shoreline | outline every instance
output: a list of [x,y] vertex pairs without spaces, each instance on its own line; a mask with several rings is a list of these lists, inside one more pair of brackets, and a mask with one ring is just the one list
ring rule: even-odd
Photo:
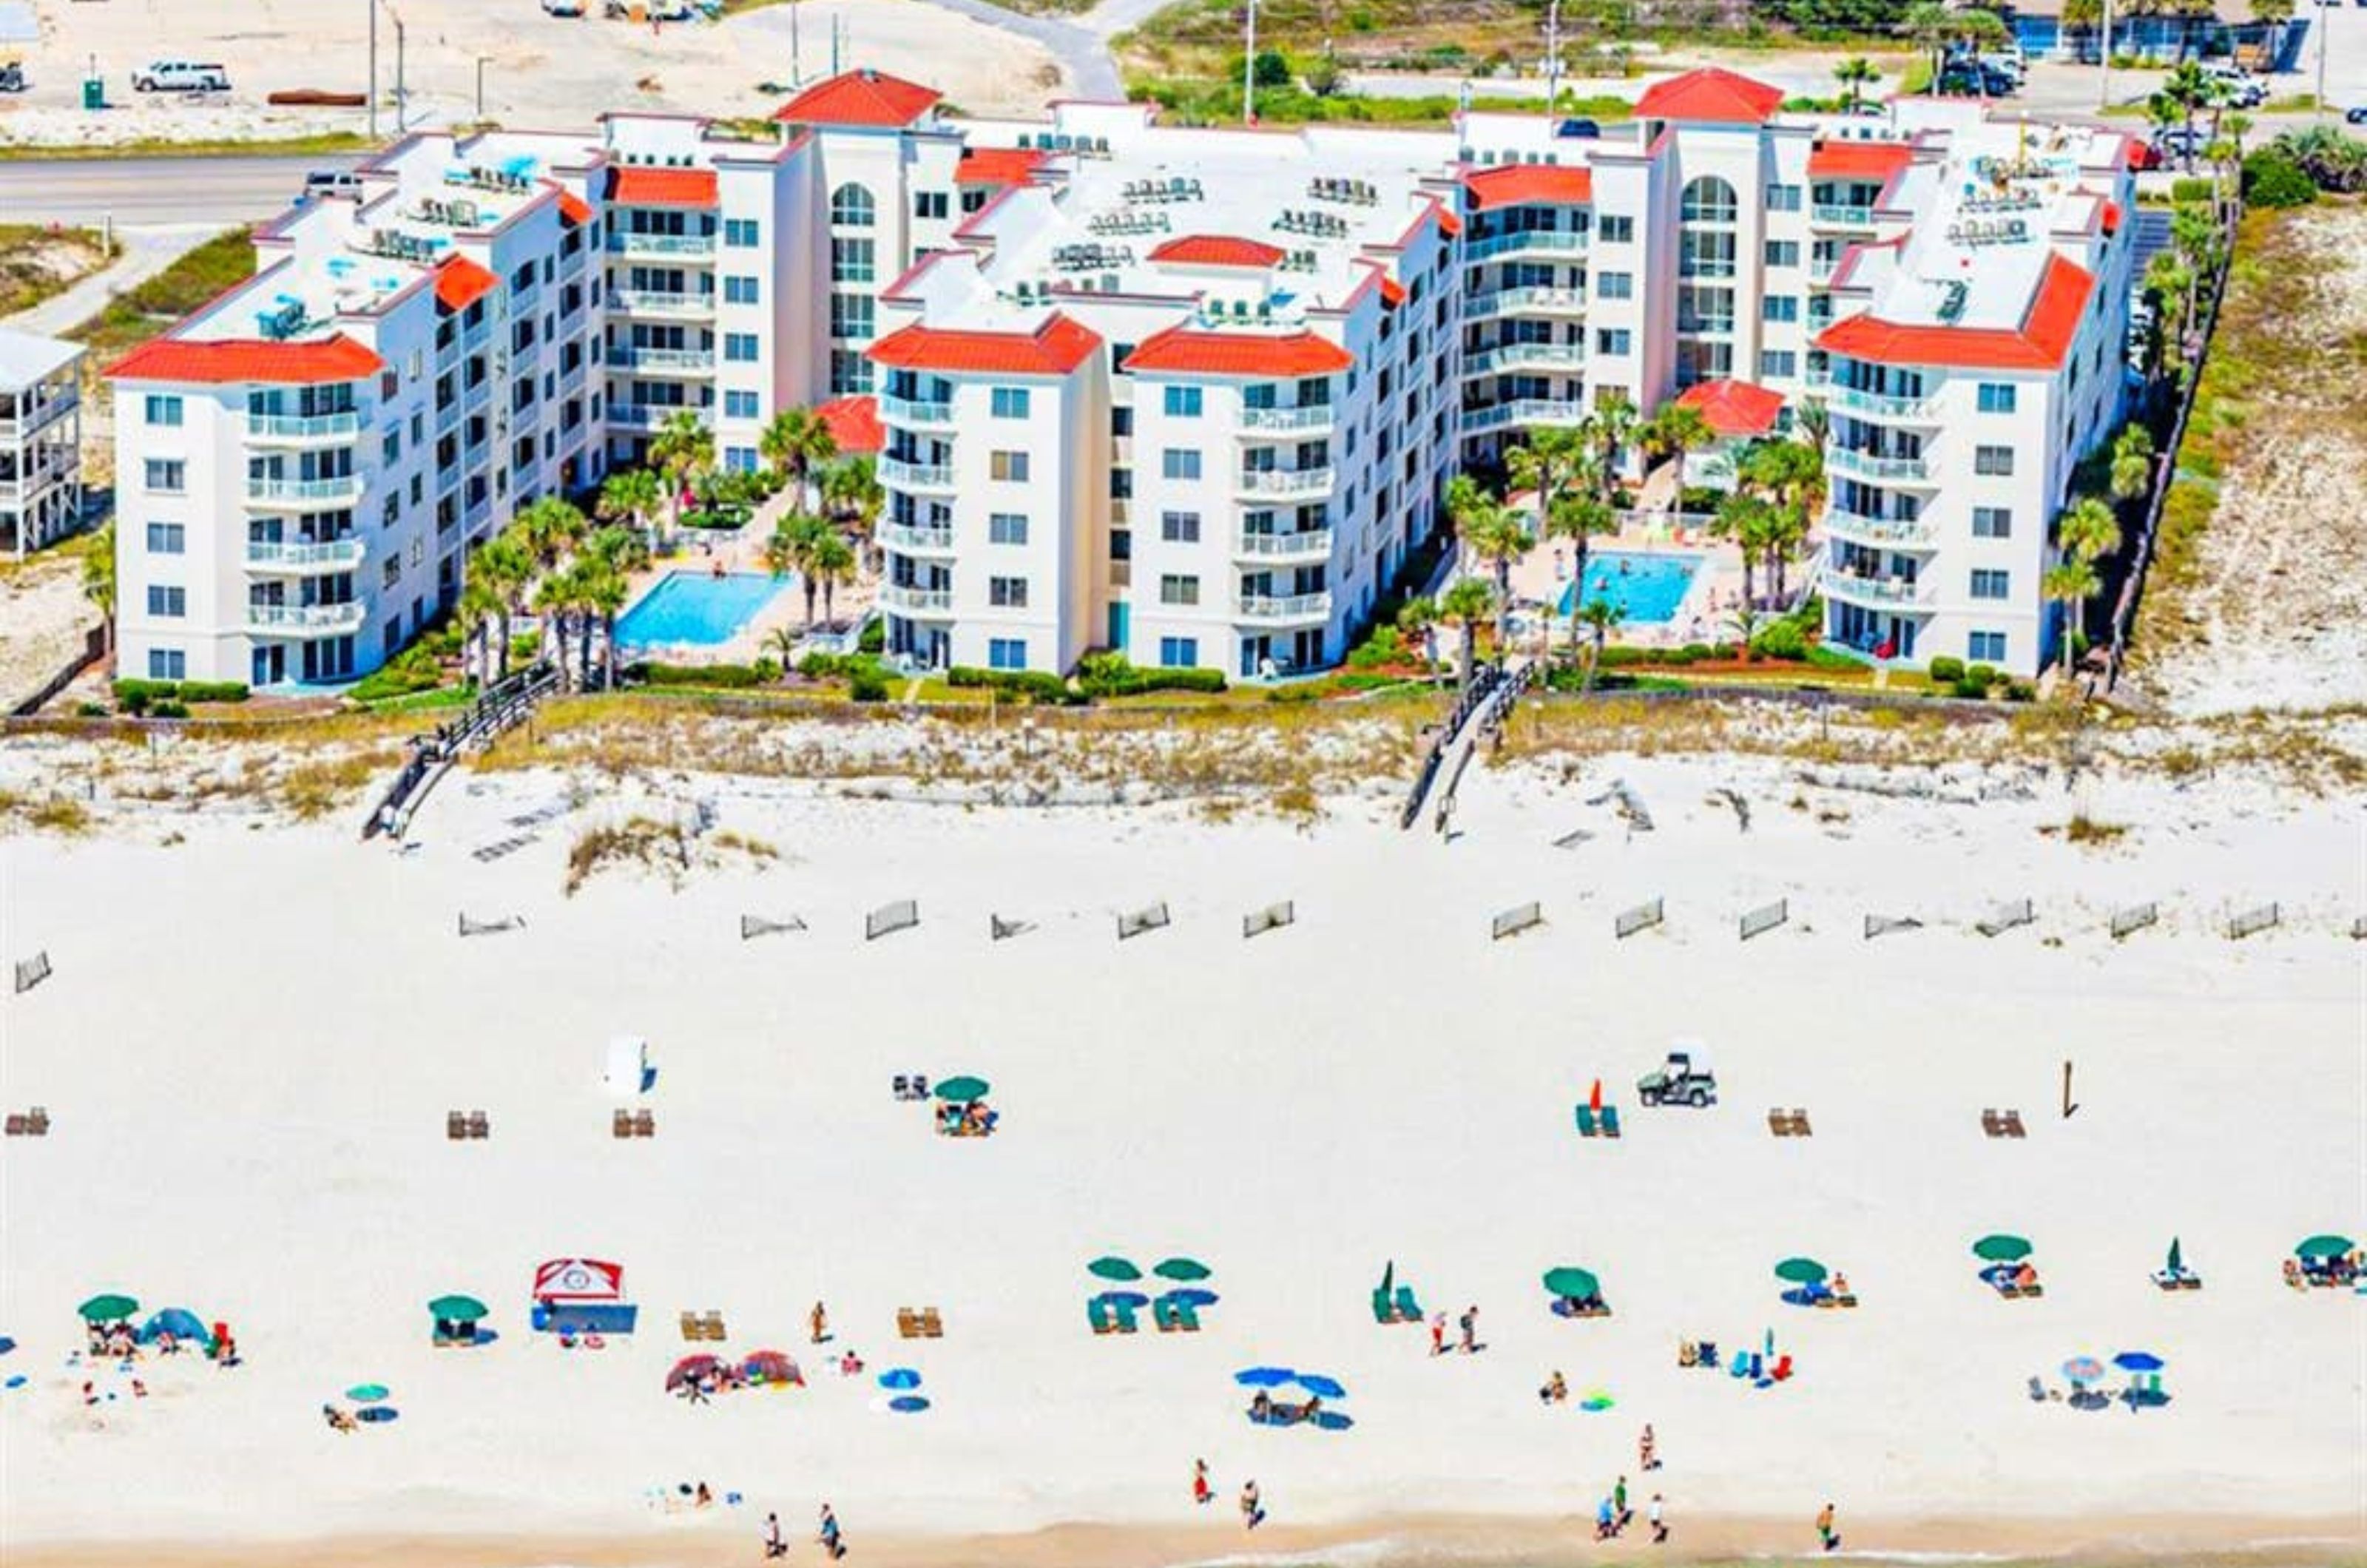
[[[1594,1543],[1591,1517],[1423,1514],[1304,1525],[1274,1523],[1244,1536],[1221,1498],[1206,1525],[1068,1523],[1029,1532],[973,1535],[867,1534],[853,1520],[847,1540],[864,1562],[891,1568],[1169,1568],[1264,1562],[1452,1563],[1530,1568],[1643,1559],[1681,1564],[1817,1560],[1809,1517],[1670,1516],[1670,1543],[1652,1548],[1640,1513],[1619,1541]],[[2353,1516],[2293,1517],[2222,1514],[1972,1519],[1842,1515],[1843,1556],[1861,1562],[2094,1564],[2253,1562],[2288,1567],[2367,1563],[2367,1512]],[[651,1529],[643,1537],[492,1533],[359,1536],[236,1541],[122,1540],[101,1544],[11,1542],[10,1568],[96,1568],[122,1562],[127,1547],[163,1568],[705,1568],[760,1560],[761,1510],[717,1507],[713,1516]],[[811,1553],[810,1520],[783,1520],[793,1560]]]

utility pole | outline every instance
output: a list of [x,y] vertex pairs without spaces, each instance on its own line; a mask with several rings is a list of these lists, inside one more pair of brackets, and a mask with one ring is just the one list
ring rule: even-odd
[[2102,0],[2100,55],[2100,86],[2098,108],[2100,113],[2109,108],[2112,33],[2112,0]]
[[2310,23],[2316,35],[2317,51],[2314,120],[2321,125],[2326,122],[2327,111],[2326,77],[2327,54],[2327,6],[2321,6]]
[[368,16],[368,127],[369,139],[375,143],[379,134],[377,82],[378,58],[378,0],[364,0]]
[[475,62],[476,70],[475,117],[481,126],[485,120],[484,75],[488,57],[479,56]]
[[1245,51],[1243,91],[1243,124],[1252,127],[1255,123],[1254,97],[1256,58],[1256,0],[1245,0]]
[[405,33],[404,23],[398,13],[392,17],[396,37],[396,77],[395,91],[398,138],[407,132],[407,102],[404,68],[404,46]]
[[832,22],[831,58],[831,73],[834,78],[843,72],[841,49],[842,27],[843,18],[833,16]]
[[1557,86],[1561,65],[1559,55],[1560,41],[1559,26],[1560,0],[1549,0],[1546,28],[1546,111],[1549,117],[1554,113],[1557,96]]
[[798,19],[800,6],[797,0],[790,0],[788,6],[790,24],[792,60],[791,85],[793,88],[802,86],[801,50]]

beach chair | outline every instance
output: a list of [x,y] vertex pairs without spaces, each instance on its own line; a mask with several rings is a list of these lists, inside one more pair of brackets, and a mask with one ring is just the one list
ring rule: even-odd
[[1121,1300],[1109,1303],[1116,1321],[1116,1332],[1129,1335],[1138,1332],[1139,1325],[1136,1310],[1131,1303]]
[[1395,1306],[1401,1321],[1415,1323],[1422,1321],[1424,1315],[1410,1287],[1402,1285],[1397,1287],[1395,1294]]
[[1161,1333],[1175,1332],[1181,1328],[1180,1316],[1173,1303],[1166,1297],[1153,1299],[1151,1306],[1155,1327]]
[[1992,1138],[2004,1136],[2003,1124],[1995,1108],[1985,1108],[1981,1113],[1981,1124],[1985,1134]]
[[930,1081],[925,1076],[916,1074],[912,1077],[912,1098],[917,1100],[926,1100],[930,1096]]
[[1729,1374],[1732,1378],[1739,1380],[1748,1377],[1750,1371],[1752,1359],[1745,1351],[1738,1350],[1729,1368]]
[[922,1335],[919,1314],[912,1309],[900,1307],[896,1314],[897,1326],[900,1337],[906,1339],[919,1338]]
[[1699,1343],[1697,1349],[1698,1365],[1715,1371],[1721,1365],[1717,1346],[1715,1341],[1704,1340]]
[[1806,1111],[1801,1108],[1794,1108],[1790,1113],[1791,1132],[1793,1136],[1799,1137],[1813,1136],[1813,1130]]
[[[447,1111],[447,1131],[448,1140],[459,1141],[468,1137],[467,1119],[462,1111],[455,1110]],[[17,1130],[16,1123],[21,1119],[11,1117],[9,1131],[13,1133]]]
[[644,1109],[634,1113],[632,1124],[633,1135],[642,1138],[653,1137],[655,1133],[654,1111]]
[[1621,1136],[1618,1116],[1615,1106],[1605,1105],[1600,1113],[1603,1134],[1606,1137],[1615,1139]]
[[1777,1137],[1787,1137],[1791,1135],[1790,1119],[1785,1111],[1777,1108],[1771,1108],[1766,1115],[1770,1134]]
[[943,1337],[943,1326],[940,1312],[933,1306],[922,1308],[919,1316],[922,1337],[928,1338],[938,1338]]
[[2004,1136],[2018,1139],[2026,1137],[2026,1131],[2018,1109],[2002,1111],[1999,1119]]
[[909,1076],[898,1075],[892,1078],[892,1092],[895,1099],[900,1101],[908,1100],[912,1098]]
[[1769,1371],[1770,1377],[1775,1382],[1781,1382],[1787,1380],[1792,1375],[1793,1366],[1793,1359],[1788,1352],[1780,1356]]
[[1393,1325],[1399,1321],[1397,1310],[1387,1292],[1376,1287],[1371,1293],[1371,1305],[1375,1321],[1379,1325]]
[[490,1137],[490,1122],[488,1114],[482,1110],[472,1111],[467,1121],[466,1129],[469,1138],[476,1140],[484,1140]]
[[1179,1328],[1185,1333],[1198,1333],[1201,1327],[1196,1307],[1189,1301],[1178,1301],[1173,1303],[1173,1309]]
[[696,1341],[704,1338],[704,1326],[699,1315],[685,1309],[679,1314],[679,1325],[681,1337],[686,1341]]
[[1593,1111],[1589,1105],[1580,1104],[1575,1107],[1575,1122],[1578,1133],[1583,1137],[1591,1138],[1598,1135],[1598,1127]]
[[1105,1336],[1115,1331],[1115,1324],[1108,1305],[1101,1297],[1093,1297],[1087,1303],[1088,1321],[1093,1334],[1097,1336]]
[[8,1136],[21,1136],[27,1134],[28,1118],[20,1114],[10,1114],[6,1117],[5,1125],[5,1134]]
[[728,1336],[723,1314],[719,1311],[709,1311],[706,1315],[706,1339],[715,1342],[723,1341]]
[[629,1138],[634,1135],[634,1125],[632,1112],[619,1108],[613,1113],[612,1129],[614,1137],[620,1139]]

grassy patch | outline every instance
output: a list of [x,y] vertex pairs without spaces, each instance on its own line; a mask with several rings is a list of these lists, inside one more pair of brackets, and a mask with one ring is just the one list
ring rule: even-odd
[[205,242],[158,274],[116,298],[104,310],[66,334],[90,346],[96,360],[114,357],[155,335],[174,321],[254,273],[255,250],[249,231],[237,228]]
[[98,232],[77,229],[53,229],[46,225],[0,224],[0,319],[28,310],[64,291],[110,261],[116,252]]
[[155,157],[293,156],[370,152],[379,144],[359,132],[334,131],[283,138],[176,140],[143,139],[114,143],[50,145],[0,142],[0,161],[92,160]]
[[[1260,87],[1255,99],[1260,123],[1279,126],[1333,122],[1421,127],[1444,126],[1464,107],[1458,96],[1449,94],[1409,97],[1368,96],[1348,93],[1319,96],[1294,85]],[[1240,75],[1181,75],[1144,73],[1128,76],[1126,86],[1129,99],[1158,102],[1168,120],[1184,123],[1229,124],[1239,120],[1241,106]],[[1609,96],[1578,96],[1565,93],[1560,99],[1563,113],[1610,122],[1632,118],[1633,105],[1625,99]],[[1469,107],[1478,112],[1535,113],[1540,107],[1537,99],[1476,96]]]
[[2124,836],[2128,830],[2125,825],[2102,821],[2080,812],[2071,818],[2062,832],[2066,841],[2074,845],[2101,846],[2115,842]]

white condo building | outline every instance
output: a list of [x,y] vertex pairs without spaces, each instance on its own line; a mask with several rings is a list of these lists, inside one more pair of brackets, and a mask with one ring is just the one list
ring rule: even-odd
[[82,520],[80,368],[86,352],[77,344],[0,327],[0,554],[23,558],[69,534]]
[[1059,103],[1040,122],[952,120],[929,89],[866,71],[831,78],[788,103],[771,139],[738,140],[700,119],[617,114],[592,135],[414,136],[363,167],[358,195],[315,200],[265,231],[258,276],[117,366],[123,671],[278,683],[342,680],[376,667],[456,595],[466,550],[533,495],[587,489],[680,408],[710,423],[723,465],[748,468],[772,414],[827,399],[834,427],[879,445],[888,647],[919,664],[1065,671],[1094,648],[1250,679],[1334,663],[1436,513],[1455,468],[1615,397],[1644,412],[1682,395],[1736,438],[1766,433],[1811,399],[1830,409],[1832,485],[1819,565],[1830,639],[1903,659],[1951,653],[2027,674],[2047,653],[2037,588],[2072,467],[2117,418],[2131,257],[2125,140],[2114,133],[1984,124],[1972,105],[1903,100],[1879,118],[1786,115],[1775,88],[1709,70],[1649,88],[1633,122],[1588,138],[1546,117],[1466,114],[1446,132],[1321,127],[1269,132],[1160,126],[1149,106]]

